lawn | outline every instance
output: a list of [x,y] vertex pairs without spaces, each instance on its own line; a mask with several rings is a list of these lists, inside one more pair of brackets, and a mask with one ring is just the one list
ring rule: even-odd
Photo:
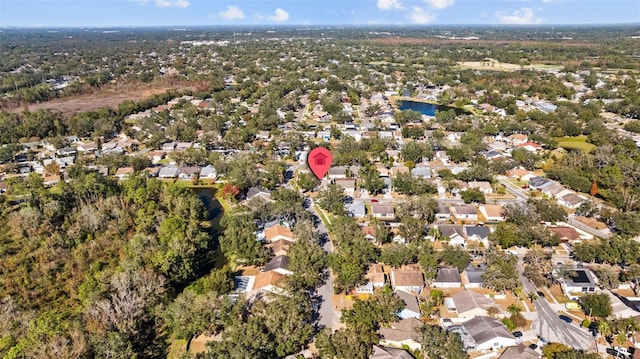
[[558,142],[558,146],[566,149],[567,150],[580,150],[585,152],[589,152],[597,147],[590,143],[586,142],[587,140],[587,136],[576,136],[574,137],[566,137],[554,138]]

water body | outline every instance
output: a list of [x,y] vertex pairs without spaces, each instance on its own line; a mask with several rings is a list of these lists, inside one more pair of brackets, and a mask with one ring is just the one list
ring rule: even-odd
[[202,187],[192,187],[191,190],[199,197],[207,211],[207,219],[211,222],[211,226],[212,234],[216,236],[222,233],[222,230],[220,226],[220,220],[223,214],[223,209],[220,203],[216,200],[215,195],[216,192],[214,188]]
[[436,111],[447,111],[453,109],[457,115],[469,114],[466,110],[454,107],[443,105],[428,103],[420,101],[404,100],[398,100],[398,105],[400,110],[412,110],[417,111],[425,115],[430,116],[435,116]]

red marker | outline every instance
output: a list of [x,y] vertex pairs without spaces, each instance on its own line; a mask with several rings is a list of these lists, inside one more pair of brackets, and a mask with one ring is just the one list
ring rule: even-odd
[[329,150],[323,147],[317,147],[311,150],[307,158],[307,162],[309,167],[318,179],[322,179],[327,173],[331,166],[332,160],[332,156]]

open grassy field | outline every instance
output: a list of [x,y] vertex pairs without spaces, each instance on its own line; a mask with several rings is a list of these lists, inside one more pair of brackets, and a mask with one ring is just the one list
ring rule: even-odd
[[566,149],[567,150],[580,150],[585,152],[589,152],[597,147],[593,144],[586,142],[588,137],[584,136],[576,136],[574,137],[566,137],[554,138],[558,142],[558,146]]
[[458,62],[458,67],[461,69],[484,70],[501,71],[516,71],[522,69],[542,71],[547,70],[557,70],[559,71],[563,69],[563,65],[558,65],[536,64],[526,65],[522,66],[518,64],[514,64],[499,62],[494,62],[488,63],[481,61],[466,61],[462,62]]

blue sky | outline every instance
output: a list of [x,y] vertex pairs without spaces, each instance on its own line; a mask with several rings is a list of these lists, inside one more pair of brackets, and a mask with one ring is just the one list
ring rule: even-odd
[[331,24],[373,25],[378,24],[583,24],[640,23],[640,0],[381,0],[160,0],[0,0],[0,26],[97,26],[218,25],[290,24],[324,25]]

